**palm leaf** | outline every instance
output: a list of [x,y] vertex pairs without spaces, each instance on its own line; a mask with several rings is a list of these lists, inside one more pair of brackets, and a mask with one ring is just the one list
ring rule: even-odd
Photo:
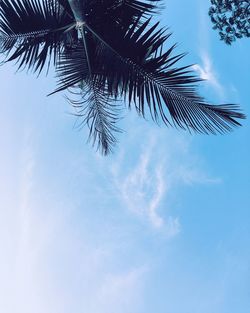
[[93,144],[105,155],[111,152],[116,142],[113,132],[120,132],[120,129],[115,125],[119,119],[118,114],[120,110],[116,103],[110,98],[105,86],[99,81],[93,77],[92,66],[92,59],[88,45],[85,39],[85,34],[82,34],[84,41],[79,41],[77,47],[70,49],[66,49],[62,54],[57,65],[58,83],[58,87],[53,93],[72,87],[77,86],[79,92],[74,94],[78,96],[77,100],[68,98],[69,102],[77,109],[77,116],[81,118],[81,125],[86,123],[90,130],[89,139],[92,139]]
[[[152,116],[157,121],[159,116],[166,125],[171,125],[192,131],[203,133],[223,133],[231,130],[233,126],[238,126],[241,124],[236,120],[244,118],[244,115],[239,112],[237,105],[226,104],[217,106],[208,103],[197,93],[195,83],[201,80],[192,73],[189,66],[177,68],[173,67],[178,60],[184,55],[172,56],[173,46],[164,54],[160,49],[168,37],[162,30],[155,31],[157,25],[153,25],[146,32],[145,30],[149,22],[147,21],[140,25],[137,21],[119,42],[110,42],[105,38],[97,33],[93,28],[87,26],[90,33],[106,47],[107,53],[116,61],[114,72],[114,64],[111,71],[108,64],[99,56],[99,63],[106,64],[106,68],[101,74],[108,84],[112,93],[117,94],[119,89],[121,96],[128,97],[130,105],[133,102],[140,113],[145,116],[145,104],[147,104]],[[136,55],[133,51],[137,51]]]
[[0,8],[0,53],[3,53],[7,55],[5,62],[15,60],[19,63],[18,68],[25,67],[33,69],[36,71],[41,72],[47,60],[48,61],[53,57],[55,63],[63,44],[71,39],[73,35],[71,30],[66,36],[64,32],[72,21],[66,14],[62,12],[56,3],[46,0],[42,1],[36,0],[17,0],[13,1],[9,0],[2,0]]
[[84,81],[88,79],[89,75],[89,70],[87,62],[86,54],[85,49],[83,43],[79,41],[74,47],[70,47],[62,52],[56,64],[56,68],[58,81],[58,85],[57,89],[50,94],[50,95],[82,83]]
[[[185,54],[173,55],[175,45],[165,50],[166,42],[170,35],[163,29],[159,27],[159,23],[151,24],[150,16],[157,10],[159,0],[144,1],[140,0],[90,0],[81,2],[83,12],[74,12],[74,5],[66,0],[2,0],[0,7],[0,52],[6,55],[5,62],[15,60],[18,64],[18,68],[24,67],[40,72],[52,59],[57,71],[58,83],[57,89],[53,93],[73,87],[78,88],[78,99],[69,100],[77,109],[77,113],[83,124],[87,124],[90,130],[90,137],[104,155],[111,151],[116,141],[114,132],[120,131],[116,126],[119,110],[116,100],[122,98],[127,101],[129,107],[134,106],[140,115],[146,116],[148,111],[156,122],[162,120],[165,124],[188,130],[203,133],[223,133],[229,131],[235,126],[240,126],[238,119],[246,118],[234,104],[214,105],[209,103],[197,93],[197,84],[201,79],[195,76],[190,66],[177,66],[178,61],[183,58]],[[83,17],[80,21],[76,18],[78,15]]]
[[119,119],[120,108],[114,100],[109,98],[108,94],[103,87],[103,85],[101,89],[96,81],[94,84],[93,81],[87,81],[82,83],[78,89],[78,92],[74,92],[74,97],[75,95],[79,98],[76,100],[68,98],[69,102],[76,108],[76,116],[80,118],[80,122],[79,126],[87,125],[89,129],[89,138],[92,142],[102,154],[106,155],[113,151],[113,148],[117,142],[114,132],[122,132],[116,125]]

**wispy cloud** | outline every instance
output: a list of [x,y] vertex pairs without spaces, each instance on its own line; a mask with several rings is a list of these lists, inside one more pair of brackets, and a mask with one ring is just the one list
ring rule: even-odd
[[[221,179],[210,177],[205,171],[199,156],[195,155],[192,151],[192,142],[179,134],[164,134],[166,145],[159,147],[159,143],[163,141],[163,135],[160,129],[150,129],[150,135],[144,137],[143,143],[140,152],[135,161],[130,164],[127,163],[128,155],[124,152],[118,157],[116,162],[112,165],[112,171],[116,187],[121,199],[126,207],[133,213],[141,218],[149,221],[151,225],[157,229],[164,229],[168,237],[172,237],[178,234],[182,228],[178,217],[173,217],[170,213],[173,209],[170,204],[173,192],[177,192],[182,185],[191,186],[195,184],[214,184],[221,183]],[[136,134],[134,137],[143,138],[143,134]]]
[[206,80],[209,85],[213,88],[218,95],[221,99],[224,95],[224,89],[218,78],[218,76],[214,67],[211,56],[207,53],[207,52],[203,51],[200,53],[200,57],[202,61],[202,65],[197,64],[193,65],[193,68],[197,73],[200,78]]
[[146,214],[148,218],[154,227],[161,227],[163,224],[163,220],[157,212],[157,210],[164,196],[165,190],[166,188],[161,164],[157,165],[154,169],[151,170],[149,169],[152,150],[152,147],[141,153],[138,163],[130,172],[119,185],[119,188],[123,198],[127,205],[130,210],[137,214],[142,215]]
[[198,35],[198,53],[201,60],[201,64],[197,64],[192,67],[197,73],[200,78],[206,80],[206,85],[210,85],[210,86],[215,92],[222,101],[225,96],[225,91],[223,86],[220,81],[219,76],[216,69],[214,65],[213,58],[210,52],[211,50],[211,23],[207,13],[209,4],[204,1],[198,1],[197,5],[199,6],[199,28],[197,33]]
[[186,185],[203,184],[218,184],[222,183],[222,179],[218,177],[211,177],[203,170],[196,165],[191,163],[192,164],[184,165],[186,166],[181,165],[177,168],[175,173],[176,177],[176,179]]

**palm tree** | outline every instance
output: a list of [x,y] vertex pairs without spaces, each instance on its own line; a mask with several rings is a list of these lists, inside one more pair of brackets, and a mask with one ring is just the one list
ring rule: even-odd
[[185,54],[172,56],[175,45],[164,51],[166,41],[170,35],[156,23],[151,22],[151,16],[157,12],[159,0],[144,1],[138,0],[0,0],[0,52],[5,55],[4,62],[17,61],[18,69],[27,68],[39,74],[45,68],[49,69],[51,63],[55,66],[59,83],[55,92],[68,89],[72,95],[70,100],[82,122],[88,125],[90,136],[104,154],[109,153],[116,141],[114,133],[121,130],[116,126],[121,106],[119,100],[124,99],[130,109],[133,105],[138,113],[144,117],[149,113],[156,122],[161,119],[165,124],[200,133],[224,133],[241,124],[236,120],[245,118],[234,104],[215,105],[207,103],[196,91],[196,83],[200,81],[192,72],[190,66],[178,67],[174,66]]

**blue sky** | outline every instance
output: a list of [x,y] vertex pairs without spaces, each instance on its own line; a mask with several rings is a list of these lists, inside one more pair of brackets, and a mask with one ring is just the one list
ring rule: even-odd
[[[111,157],[102,157],[86,143],[87,129],[75,130],[71,109],[61,94],[45,97],[56,86],[53,73],[48,77],[35,78],[23,72],[16,74],[13,65],[1,66],[0,145],[0,311],[7,313],[69,313],[73,312],[108,313],[245,313],[250,306],[250,256],[249,141],[250,127],[247,119],[242,127],[225,136],[191,136],[182,132],[157,126],[136,116],[135,111],[127,112],[120,125],[126,130],[119,138],[119,144]],[[177,52],[189,51],[183,64],[192,63],[198,74],[208,81],[201,86],[201,93],[216,103],[230,102],[239,104],[249,117],[249,100],[250,40],[242,39],[229,47],[219,41],[217,33],[213,31],[207,15],[209,0],[168,0],[160,18],[163,25],[167,25],[173,33],[170,43],[178,42]]]

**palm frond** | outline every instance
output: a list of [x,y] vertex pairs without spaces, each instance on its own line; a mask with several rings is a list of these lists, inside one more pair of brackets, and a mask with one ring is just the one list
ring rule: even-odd
[[[133,15],[141,16],[145,14],[147,15],[149,14],[156,13],[159,8],[160,10],[159,2],[160,4],[161,0],[156,0],[146,1],[128,0],[124,0],[122,1],[118,1],[120,4],[120,6],[129,7],[133,9],[134,10],[134,14]],[[161,8],[162,10],[162,6],[161,4]]]
[[79,126],[87,125],[89,129],[89,140],[92,141],[93,146],[96,146],[98,151],[99,149],[103,155],[106,155],[113,151],[114,146],[116,145],[117,141],[116,137],[114,135],[115,132],[121,132],[121,129],[116,126],[117,123],[120,119],[120,108],[114,100],[109,98],[108,93],[106,93],[104,89],[99,87],[97,82],[93,83],[93,81],[87,81],[89,82],[84,82],[78,87],[79,91],[73,95],[78,95],[78,100],[75,100],[68,98],[69,102],[75,107],[76,111],[76,115],[80,120]]
[[[145,0],[147,1],[133,0],[89,0],[84,2],[84,10],[86,13],[86,21],[89,25],[94,27],[100,33],[116,37],[122,30],[126,32],[127,30],[134,21],[144,17],[145,18],[149,18],[149,16],[156,12],[160,0]],[[119,28],[119,32],[113,32],[111,34],[110,30],[115,28]]]
[[111,152],[116,143],[116,139],[113,133],[121,130],[115,125],[119,119],[119,107],[113,99],[111,99],[103,83],[94,76],[92,70],[92,58],[89,52],[89,48],[85,40],[84,30],[82,28],[82,37],[84,40],[78,42],[77,47],[65,50],[60,57],[57,68],[58,80],[59,86],[53,93],[73,87],[78,88],[79,92],[74,94],[77,94],[80,99],[76,100],[68,98],[69,102],[77,109],[77,115],[81,121],[80,125],[85,124],[89,127],[89,139],[92,139],[93,144],[105,155]]
[[[0,0],[0,53],[5,54],[5,62],[15,60],[18,64],[18,68],[26,68],[40,73],[46,64],[50,64],[52,59],[56,69],[58,80],[57,88],[53,93],[67,89],[77,88],[79,99],[69,100],[76,108],[82,124],[88,124],[93,144],[105,154],[111,151],[116,141],[114,132],[120,131],[116,125],[118,119],[119,107],[116,100],[124,98],[129,107],[134,106],[139,114],[145,117],[149,112],[155,122],[162,121],[166,124],[187,130],[202,133],[222,133],[230,131],[233,127],[241,125],[238,120],[246,117],[239,110],[238,106],[233,104],[214,105],[206,101],[197,91],[197,84],[201,79],[196,76],[190,66],[178,66],[178,61],[183,58],[185,54],[174,55],[175,45],[165,50],[166,43],[170,35],[156,23],[152,24],[151,15],[155,13],[161,1],[157,0],[92,0],[77,2],[82,8],[82,12],[75,12],[74,5],[66,0]],[[79,23],[78,14],[81,18]]]
[[82,41],[78,41],[74,46],[64,50],[61,54],[56,64],[56,68],[58,81],[58,86],[56,90],[51,93],[52,94],[66,89],[74,86],[78,84],[82,84],[82,82],[88,79],[89,75],[89,70],[87,62],[86,54],[84,46]]
[[7,56],[5,62],[14,60],[18,61],[18,68],[25,67],[30,68],[40,73],[46,62],[50,60],[53,56],[55,63],[61,49],[62,42],[68,42],[73,35],[71,30],[67,35],[64,31],[72,22],[66,14],[62,12],[57,4],[48,0],[39,1],[41,0],[2,0],[0,8],[0,53],[3,53]]
[[[135,23],[121,40],[121,42],[108,42],[107,39],[100,35],[91,27],[87,26],[90,33],[106,47],[106,55],[116,61],[111,70],[108,66],[102,65],[106,68],[102,72],[103,80],[106,80],[111,93],[116,94],[120,91],[120,94],[125,97],[128,96],[130,106],[133,101],[139,113],[145,116],[145,105],[147,104],[154,120],[158,120],[159,115],[165,124],[170,125],[197,132],[204,133],[221,133],[229,131],[235,126],[241,125],[236,119],[246,118],[243,114],[239,112],[237,105],[226,104],[217,106],[208,103],[197,93],[195,84],[201,80],[192,73],[190,66],[177,68],[173,67],[176,62],[185,55],[172,56],[173,47],[163,53],[161,48],[169,35],[164,35],[163,30],[155,30],[158,25],[153,25],[145,31],[149,22],[147,21],[138,27],[138,22]],[[99,54],[99,63],[107,64],[104,59]],[[133,51],[137,51],[136,55]]]

